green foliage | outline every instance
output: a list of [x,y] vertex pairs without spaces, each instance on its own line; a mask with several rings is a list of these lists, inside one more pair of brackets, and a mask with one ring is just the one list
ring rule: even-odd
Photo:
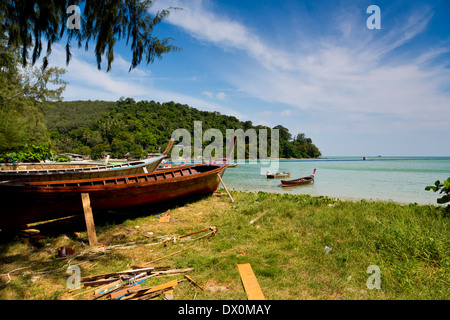
[[71,162],[71,158],[66,156],[59,156],[54,160],[57,162]]
[[[153,16],[148,11],[153,1],[128,0],[108,1],[56,0],[7,0],[0,3],[0,32],[7,34],[8,46],[20,48],[22,64],[25,66],[30,59],[33,65],[41,55],[43,40],[47,47],[46,54],[43,59],[45,70],[52,49],[52,45],[65,39],[66,57],[66,62],[69,63],[71,56],[71,39],[75,39],[78,47],[84,46],[87,51],[89,42],[95,41],[95,53],[99,70],[102,61],[102,57],[106,57],[108,72],[114,59],[114,45],[121,39],[126,40],[126,46],[131,46],[132,58],[131,68],[135,68],[144,57],[146,63],[152,63],[155,58],[160,58],[165,53],[179,49],[169,44],[170,39],[160,39],[153,35],[153,30],[169,13],[170,9],[160,11]],[[67,14],[67,8],[72,5],[79,5],[85,7],[80,14],[80,28],[67,29],[66,22],[71,15]],[[28,58],[28,49],[32,49],[32,55]]]
[[37,68],[19,68],[18,54],[17,49],[8,46],[4,34],[0,32],[0,128],[0,152],[13,151],[26,144],[41,144],[49,141],[43,115],[43,111],[47,109],[51,101],[56,101],[60,100],[66,84],[61,78],[65,70],[53,67],[44,70]]
[[[434,192],[438,192],[444,195],[437,199],[437,203],[440,204],[444,204],[450,202],[450,178],[446,179],[448,180],[445,180],[441,183],[439,180],[435,181],[435,185],[433,186],[428,186],[424,189],[427,191],[431,190]],[[447,206],[450,207],[450,205]]]
[[45,144],[40,146],[36,145],[25,145],[19,148],[13,152],[6,152],[0,155],[0,162],[14,162],[12,163],[21,162],[38,162],[48,160],[52,160],[52,153],[48,144]]
[[[55,103],[53,108],[46,112],[46,121],[51,137],[52,143],[59,152],[68,152],[88,154],[93,158],[99,158],[103,153],[109,152],[112,158],[122,158],[125,154],[130,153],[135,157],[143,157],[149,152],[159,152],[163,150],[174,130],[185,127],[194,139],[194,121],[202,121],[202,133],[209,129],[214,128],[220,130],[224,138],[223,144],[224,148],[223,155],[226,151],[226,129],[254,130],[258,135],[259,129],[268,129],[268,149],[270,149],[270,127],[254,126],[251,121],[243,122],[232,116],[222,115],[218,112],[211,112],[201,111],[183,104],[172,102],[161,103],[153,101],[141,101],[137,102],[131,98],[121,98],[117,103],[101,101],[76,101]],[[315,158],[321,155],[320,151],[304,133],[300,133],[293,139],[287,128],[280,125],[273,128],[280,131],[280,158]],[[249,155],[250,142],[246,147],[246,155]],[[208,141],[203,141],[203,148],[211,143]]]

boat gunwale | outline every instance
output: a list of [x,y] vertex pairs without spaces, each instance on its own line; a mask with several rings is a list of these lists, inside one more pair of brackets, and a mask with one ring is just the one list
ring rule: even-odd
[[56,169],[34,169],[28,170],[24,169],[16,170],[4,170],[0,171],[0,176],[7,176],[12,174],[17,175],[21,175],[26,176],[31,174],[36,176],[43,175],[56,175],[69,173],[100,172],[104,172],[116,170],[136,168],[143,167],[154,163],[164,157],[160,156],[154,158],[149,161],[134,161],[129,163],[123,164],[106,165],[100,164],[99,166],[83,167],[78,168]]
[[309,182],[314,181],[314,177],[312,176],[306,176],[301,178],[289,180],[280,180],[281,183],[285,183],[288,184],[298,182]]
[[[40,191],[45,192],[62,192],[102,191],[120,189],[130,187],[139,187],[152,184],[154,185],[167,184],[176,181],[185,181],[203,177],[210,174],[219,173],[227,168],[228,164],[219,165],[198,164],[189,166],[183,168],[164,171],[165,172],[154,172],[141,174],[129,175],[115,177],[88,179],[76,180],[44,181],[16,184],[3,184],[6,185],[15,186],[25,188],[24,191],[36,192]],[[137,181],[141,177],[171,174],[171,172],[178,172],[184,170],[188,170],[194,166],[206,166],[217,167],[213,169],[203,172],[190,173],[189,175],[181,175],[176,177],[172,176],[149,181]],[[82,185],[78,186],[77,184],[93,182],[117,180],[119,179],[125,179],[125,183],[121,184],[108,184]],[[136,178],[136,182],[128,180]],[[61,186],[65,184],[68,186]]]

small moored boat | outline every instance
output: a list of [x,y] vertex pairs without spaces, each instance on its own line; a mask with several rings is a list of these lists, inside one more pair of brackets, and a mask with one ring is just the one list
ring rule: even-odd
[[271,179],[278,178],[288,178],[292,175],[291,174],[290,172],[284,172],[283,170],[283,173],[278,172],[276,173],[271,173],[269,170],[266,174],[266,177]]
[[280,185],[281,187],[285,187],[301,185],[307,184],[313,182],[314,182],[316,169],[314,169],[314,171],[312,175],[303,177],[301,178],[290,180],[281,180],[281,184]]

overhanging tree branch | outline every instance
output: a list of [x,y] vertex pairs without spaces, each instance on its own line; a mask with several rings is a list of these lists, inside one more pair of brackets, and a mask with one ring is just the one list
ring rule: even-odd
[[[171,38],[160,39],[153,35],[154,28],[168,16],[171,11],[179,8],[170,8],[161,11],[152,16],[149,11],[153,1],[129,0],[99,0],[93,1],[71,0],[7,0],[0,3],[0,30],[7,35],[8,44],[21,49],[21,58],[23,67],[30,62],[33,66],[43,53],[42,42],[46,41],[47,45],[46,52],[43,58],[43,70],[47,67],[53,44],[61,41],[66,34],[68,39],[65,44],[66,54],[66,63],[70,63],[71,55],[71,40],[76,38],[78,47],[84,46],[87,51],[90,41],[96,42],[94,50],[98,68],[101,69],[102,58],[105,54],[107,62],[107,71],[111,70],[111,65],[114,59],[114,46],[122,39],[126,39],[126,46],[131,45],[132,59],[130,70],[139,65],[144,57],[147,64],[153,63],[155,58],[161,58],[163,54],[173,51],[179,50],[179,48],[170,44]],[[70,15],[66,12],[69,5],[77,5],[84,7],[81,17],[81,29],[68,29],[65,24]],[[31,58],[27,55],[30,48],[32,48]]]

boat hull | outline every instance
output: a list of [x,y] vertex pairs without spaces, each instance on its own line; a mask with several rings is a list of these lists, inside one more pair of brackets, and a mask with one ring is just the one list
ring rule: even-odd
[[296,186],[308,184],[314,182],[316,170],[315,168],[312,175],[296,179],[290,180],[281,180],[281,184],[278,186],[285,187]]
[[163,156],[146,161],[141,161],[117,165],[92,165],[79,167],[75,165],[67,165],[67,167],[55,167],[47,169],[34,169],[4,170],[0,171],[0,181],[4,181],[23,180],[28,182],[45,181],[74,180],[104,178],[136,174],[155,171],[164,158]]
[[287,173],[283,174],[268,174],[265,176],[269,179],[273,179],[288,178],[290,177],[290,173]]
[[314,182],[314,179],[309,179],[311,180],[298,181],[294,182],[288,181],[281,181],[281,186],[284,187],[294,186],[305,185]]
[[[174,139],[170,139],[165,151],[160,156],[147,160],[114,165],[70,164],[70,163],[58,165],[54,164],[7,164],[0,166],[0,185],[8,181],[23,181],[27,182],[46,181],[76,180],[115,177],[126,175],[130,175],[142,173],[147,173],[155,171],[173,146]],[[13,171],[4,168],[14,167]]]
[[93,211],[108,210],[148,204],[196,194],[212,193],[217,189],[220,182],[218,174],[223,175],[227,165],[218,166],[195,165],[180,169],[160,172],[103,179],[92,179],[73,181],[38,182],[23,184],[0,184],[0,199],[3,207],[0,216],[0,228],[4,228],[28,224],[29,223],[65,217],[83,213],[81,198],[81,193],[88,193]]

